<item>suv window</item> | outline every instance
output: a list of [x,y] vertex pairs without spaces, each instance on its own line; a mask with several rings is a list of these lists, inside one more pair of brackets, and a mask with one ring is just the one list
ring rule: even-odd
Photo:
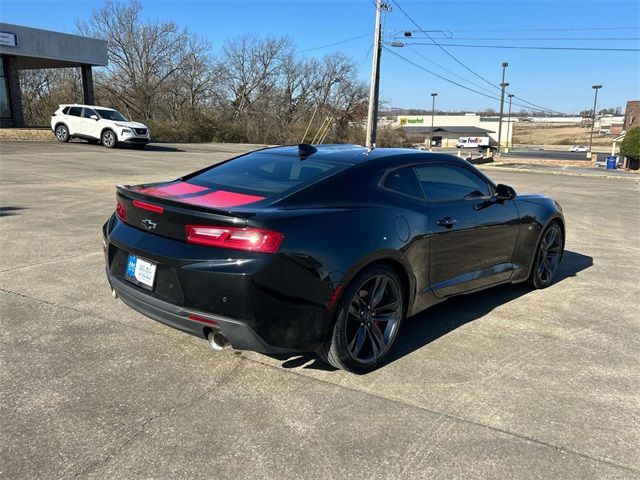
[[97,112],[102,119],[116,121],[121,121],[125,122],[128,121],[126,117],[119,112],[114,110],[102,109],[96,109]]
[[70,107],[68,112],[66,113],[69,115],[74,116],[78,116],[78,118],[81,114],[81,108],[79,107]]
[[424,198],[423,192],[413,167],[406,167],[395,170],[393,170],[387,174],[382,185],[386,189],[421,199]]
[[63,114],[68,114],[68,113],[70,109],[70,107],[65,107],[62,111]]
[[480,177],[471,171],[461,166],[455,165],[431,165],[416,168],[419,179],[428,200],[434,202],[452,200],[458,200],[472,198],[481,198],[491,196],[491,190],[489,185]]
[[82,115],[83,118],[90,118],[92,114],[93,115],[96,115],[96,112],[92,109],[87,108],[83,108]]
[[253,153],[245,155],[211,168],[189,179],[190,183],[215,189],[231,189],[236,192],[267,196],[280,194],[286,191],[308,185],[334,174],[348,166],[342,163],[311,159],[301,160],[296,156],[285,156],[262,153]]

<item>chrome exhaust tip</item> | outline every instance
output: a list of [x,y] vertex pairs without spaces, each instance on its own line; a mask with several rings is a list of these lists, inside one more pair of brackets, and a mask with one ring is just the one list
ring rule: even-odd
[[219,331],[214,331],[209,334],[207,338],[211,346],[214,350],[218,351],[222,350],[228,346],[229,346],[229,342]]
[[112,286],[111,288],[111,293],[114,299],[117,299],[118,297],[118,295],[116,291]]

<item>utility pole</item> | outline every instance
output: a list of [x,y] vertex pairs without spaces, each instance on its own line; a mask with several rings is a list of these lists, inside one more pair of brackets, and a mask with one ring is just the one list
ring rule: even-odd
[[431,127],[429,139],[429,151],[433,151],[433,139],[432,141],[433,135],[434,123],[435,103],[435,99],[438,94],[434,92],[435,93],[431,93],[432,99],[432,108],[431,123]]
[[596,111],[598,91],[603,86],[601,85],[594,85],[591,87],[595,90],[594,103],[592,121],[590,136],[589,149],[587,153],[587,159],[588,157],[589,159],[592,154],[591,152],[592,148],[592,144],[594,129],[596,117]]
[[500,85],[501,87],[500,112],[498,132],[498,137],[497,154],[500,155],[501,149],[502,120],[503,117],[504,103],[505,87],[509,85],[508,83],[505,83],[505,75],[506,67],[508,67],[508,63],[503,61],[502,66],[503,70],[502,71],[502,81]]
[[[512,98],[516,95],[512,94],[508,94],[509,102],[508,116],[507,135],[507,150],[506,148],[507,153],[509,152],[510,134],[511,113],[512,105]],[[511,141],[511,145],[512,147],[512,143]]]
[[381,10],[391,11],[391,7],[380,0],[376,0],[376,15],[372,65],[368,111],[366,138],[366,146],[371,149],[375,148],[377,129],[378,106],[379,88],[379,81],[380,75],[379,71],[381,51]]

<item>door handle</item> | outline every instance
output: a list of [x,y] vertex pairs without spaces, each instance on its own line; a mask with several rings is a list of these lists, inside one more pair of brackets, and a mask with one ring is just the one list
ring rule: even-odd
[[444,227],[450,228],[457,224],[457,220],[453,218],[449,217],[444,217],[446,218],[441,219],[436,222],[438,226],[446,226]]

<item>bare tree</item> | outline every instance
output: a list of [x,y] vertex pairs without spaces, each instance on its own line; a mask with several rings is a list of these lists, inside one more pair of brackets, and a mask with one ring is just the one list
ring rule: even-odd
[[89,22],[78,22],[77,27],[82,34],[108,40],[109,66],[95,76],[103,95],[109,100],[134,115],[146,119],[154,119],[161,109],[162,101],[176,84],[176,79],[191,69],[199,68],[201,58],[207,55],[209,47],[207,43],[185,29],[181,29],[173,22],[141,21],[140,16],[142,6],[138,0],[132,0],[128,5],[108,0],[103,8],[93,13]]
[[[367,86],[357,78],[357,69],[352,59],[341,53],[330,54],[318,60],[296,56],[294,43],[287,37],[244,35],[229,40],[220,46],[220,57],[213,57],[207,42],[171,21],[141,20],[142,7],[139,0],[132,0],[125,3],[107,0],[103,7],[95,11],[87,22],[77,22],[78,33],[108,40],[109,66],[95,70],[94,80],[98,102],[121,110],[132,117],[149,123],[155,138],[170,140],[211,141],[245,141],[267,143],[296,143],[308,132],[307,141],[314,137],[332,141],[350,141],[359,135],[366,110]],[[76,102],[83,97],[77,70],[65,73],[56,71],[26,73],[22,80],[27,116],[45,124],[57,101]]]

